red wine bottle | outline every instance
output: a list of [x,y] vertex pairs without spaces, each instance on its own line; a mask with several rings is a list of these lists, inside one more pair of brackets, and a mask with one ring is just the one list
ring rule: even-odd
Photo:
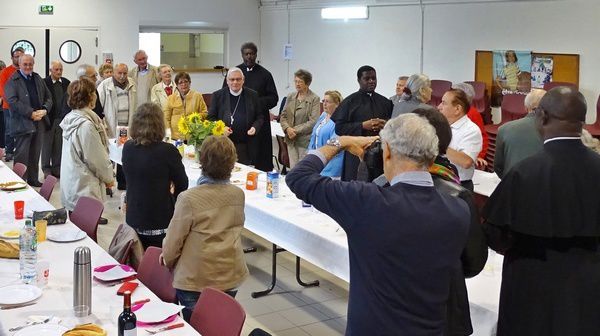
[[131,292],[127,290],[124,294],[124,307],[123,312],[119,315],[118,320],[118,336],[137,336],[137,331],[136,322],[137,320],[135,315],[131,309]]

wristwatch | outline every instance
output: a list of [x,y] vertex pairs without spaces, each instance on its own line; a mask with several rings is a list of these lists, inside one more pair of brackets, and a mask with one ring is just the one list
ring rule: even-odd
[[338,147],[336,148],[341,148],[341,144],[338,137],[334,138],[331,138],[327,140],[326,145],[333,146]]

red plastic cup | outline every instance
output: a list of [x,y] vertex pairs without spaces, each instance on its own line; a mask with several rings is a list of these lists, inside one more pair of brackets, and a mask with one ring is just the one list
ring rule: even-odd
[[15,219],[23,219],[24,217],[24,210],[25,202],[21,200],[16,200],[18,201],[14,201],[14,207]]

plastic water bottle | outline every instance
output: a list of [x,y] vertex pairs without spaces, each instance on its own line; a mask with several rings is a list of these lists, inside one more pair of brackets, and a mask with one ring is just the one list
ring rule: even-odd
[[20,250],[20,273],[22,281],[27,284],[35,283],[37,274],[36,270],[37,258],[37,235],[36,230],[31,220],[25,220],[25,225],[21,231],[19,240]]

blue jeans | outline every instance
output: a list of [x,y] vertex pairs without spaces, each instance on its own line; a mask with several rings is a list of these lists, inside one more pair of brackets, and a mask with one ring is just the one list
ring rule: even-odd
[[[182,311],[184,320],[189,323],[192,313],[201,293],[202,292],[188,291],[184,290],[176,289],[176,296],[179,303],[185,307]],[[236,290],[228,290],[224,292],[234,298],[238,291]]]
[[12,137],[10,129],[11,117],[9,109],[5,109],[3,110],[5,129],[4,135],[5,139],[5,153],[8,154],[14,154],[15,145],[14,138]]

